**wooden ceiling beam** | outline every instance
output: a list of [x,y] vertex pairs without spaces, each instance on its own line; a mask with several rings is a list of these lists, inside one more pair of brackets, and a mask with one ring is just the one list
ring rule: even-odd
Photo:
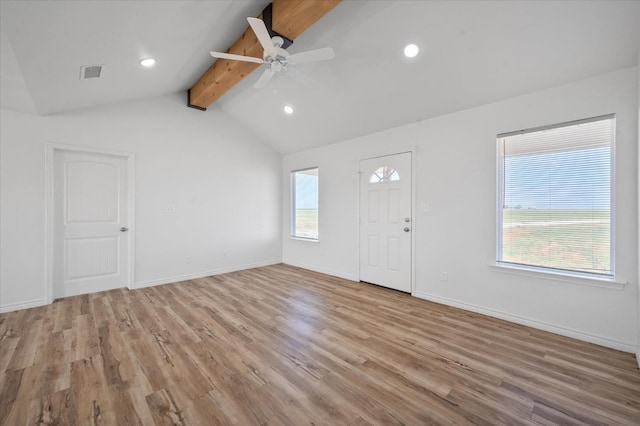
[[[213,64],[198,80],[190,89],[188,95],[188,106],[204,110],[236,84],[261,65],[256,63],[221,59],[217,59]],[[274,0],[272,4],[272,29],[288,39],[293,40],[337,5],[342,0]],[[242,35],[226,52],[245,56],[262,57],[263,49],[252,30],[249,26]]]
[[272,3],[272,29],[276,32],[292,40],[296,38],[300,35],[308,28],[339,4],[341,0],[274,0]]

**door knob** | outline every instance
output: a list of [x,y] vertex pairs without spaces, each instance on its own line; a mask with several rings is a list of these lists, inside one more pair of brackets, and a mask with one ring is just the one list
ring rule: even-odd
[[404,232],[409,232],[410,230],[410,228],[409,227],[405,227],[404,230]]
[[120,230],[122,232],[127,232],[129,229],[126,227],[121,227]]

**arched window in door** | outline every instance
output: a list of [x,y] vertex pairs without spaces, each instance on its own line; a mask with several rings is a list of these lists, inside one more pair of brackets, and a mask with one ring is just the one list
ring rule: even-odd
[[390,166],[380,166],[377,170],[373,172],[369,179],[369,183],[382,183],[386,182],[399,181],[400,179],[398,172],[394,168]]

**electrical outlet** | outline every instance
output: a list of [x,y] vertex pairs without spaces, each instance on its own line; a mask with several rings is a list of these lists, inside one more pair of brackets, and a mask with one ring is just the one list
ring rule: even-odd
[[185,256],[185,263],[191,263],[192,257],[188,255],[189,256]]
[[440,280],[444,282],[448,281],[448,272],[446,271],[442,271],[440,276]]

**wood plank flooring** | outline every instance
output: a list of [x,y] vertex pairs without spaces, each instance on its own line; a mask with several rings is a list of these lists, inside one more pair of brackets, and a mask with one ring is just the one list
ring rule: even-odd
[[418,299],[395,291],[348,281],[284,265],[273,266],[133,291],[122,289],[63,299],[48,306],[0,315],[0,424],[211,425],[305,425],[541,424],[640,425],[640,372],[632,355]]

